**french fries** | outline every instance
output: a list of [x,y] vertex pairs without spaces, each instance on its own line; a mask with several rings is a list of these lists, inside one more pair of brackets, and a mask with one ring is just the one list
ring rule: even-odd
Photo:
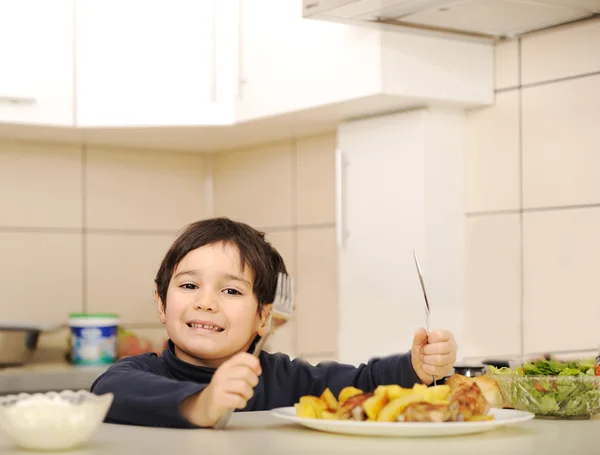
[[381,394],[377,395],[373,395],[363,402],[362,407],[369,421],[370,420],[377,420],[378,417],[383,408],[388,404],[389,400],[387,394]]
[[313,418],[322,418],[322,412],[328,410],[327,405],[321,398],[314,396],[304,396],[300,398],[300,402],[296,404],[296,413],[298,417]]
[[342,404],[352,397],[363,393],[363,391],[358,389],[354,387],[347,387],[343,389],[342,389],[339,395],[338,399],[340,404]]
[[320,397],[320,399],[324,401],[326,403],[329,410],[330,411],[334,413],[339,409],[340,405],[333,394],[328,387],[325,390]]
[[[457,418],[459,395],[455,399],[453,390],[447,385],[442,385],[430,387],[420,384],[416,384],[411,388],[403,388],[398,385],[393,384],[379,386],[372,392],[367,393],[354,387],[347,387],[341,390],[337,399],[330,389],[326,388],[319,397],[315,396],[303,396],[295,406],[297,417],[333,420],[362,420],[374,422],[394,422],[406,420],[417,421],[430,421],[427,413],[436,413],[437,419],[444,418],[449,421]],[[492,420],[494,416],[474,413],[464,415],[464,421],[481,421]],[[456,412],[445,411],[454,409]],[[409,407],[412,411],[408,414]],[[403,416],[404,411],[408,413]]]
[[390,422],[397,421],[402,412],[411,404],[421,402],[423,401],[423,397],[417,393],[412,395],[407,395],[396,399],[390,402],[383,408],[378,416],[377,420],[381,422]]

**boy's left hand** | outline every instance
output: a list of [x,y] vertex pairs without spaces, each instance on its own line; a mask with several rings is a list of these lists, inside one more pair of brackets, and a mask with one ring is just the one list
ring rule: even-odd
[[427,335],[426,329],[420,328],[415,332],[411,352],[411,359],[412,365],[417,375],[422,382],[427,385],[432,384],[434,375],[438,379],[445,377],[452,371],[457,355],[457,344],[451,332],[444,330],[433,331]]

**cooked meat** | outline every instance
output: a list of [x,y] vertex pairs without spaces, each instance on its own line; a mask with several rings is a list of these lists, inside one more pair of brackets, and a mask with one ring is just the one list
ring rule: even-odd
[[452,394],[459,388],[463,386],[468,386],[473,382],[473,378],[457,374],[454,374],[446,380],[446,384],[450,387]]
[[472,378],[456,374],[447,379],[446,383],[451,389],[451,393],[453,393],[459,388],[463,386],[467,386],[474,382],[479,386],[484,396],[493,408],[502,408],[507,406],[503,398],[498,385],[496,381],[491,378],[487,375],[477,376]]
[[436,422],[434,423],[457,421],[459,414],[459,407],[458,402],[451,402],[448,404],[434,404],[423,402],[417,402],[409,405],[403,412],[399,418],[400,421],[409,422]]
[[470,384],[461,386],[454,390],[451,395],[451,402],[456,402],[459,407],[459,411],[463,418],[467,419],[474,415],[487,415],[491,407],[490,403],[485,398],[481,389],[476,382],[471,382]]
[[360,421],[366,420],[366,414],[362,406],[356,406],[351,412],[353,420]]
[[502,395],[499,387],[496,381],[487,375],[483,375],[474,378],[474,382],[478,385],[482,391],[483,395],[493,408],[497,408],[501,409],[507,406]]
[[[364,401],[373,395],[373,393],[367,392],[352,397],[345,401],[337,412],[336,414],[338,418],[347,420],[348,419],[353,418],[356,420],[363,420],[367,419],[361,406]],[[356,407],[359,409],[355,411]]]

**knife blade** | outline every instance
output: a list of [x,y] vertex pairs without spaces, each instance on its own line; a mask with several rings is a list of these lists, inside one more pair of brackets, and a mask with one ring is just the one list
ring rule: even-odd
[[[417,257],[415,250],[413,248],[413,255],[423,294],[425,302],[426,312],[426,329],[428,335],[430,331],[430,307],[426,291],[422,273]],[[434,374],[433,376],[433,381],[434,387],[436,384],[436,379]]]

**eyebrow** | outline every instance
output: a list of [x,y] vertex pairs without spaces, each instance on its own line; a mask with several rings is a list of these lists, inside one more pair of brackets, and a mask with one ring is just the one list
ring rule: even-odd
[[[223,274],[222,277],[227,279],[241,282],[245,284],[250,288],[252,288],[250,282],[244,279],[243,278],[233,274]],[[194,270],[185,270],[178,272],[174,277],[175,279],[179,277],[184,275],[188,275],[196,277],[199,275],[198,271]]]
[[252,288],[250,282],[236,275],[230,274],[225,274],[224,277],[228,279],[241,282],[245,284],[250,288]]

